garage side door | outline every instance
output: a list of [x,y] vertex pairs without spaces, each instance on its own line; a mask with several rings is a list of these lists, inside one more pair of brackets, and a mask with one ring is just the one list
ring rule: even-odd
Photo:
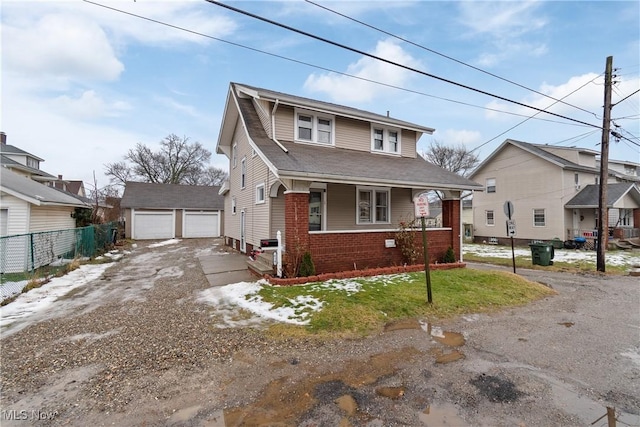
[[172,212],[164,211],[143,211],[143,212],[134,212],[134,221],[132,233],[133,238],[141,240],[148,239],[169,239],[174,237],[174,217]]
[[186,211],[184,217],[183,237],[188,238],[216,237],[220,237],[219,226],[219,217],[218,212],[190,212]]

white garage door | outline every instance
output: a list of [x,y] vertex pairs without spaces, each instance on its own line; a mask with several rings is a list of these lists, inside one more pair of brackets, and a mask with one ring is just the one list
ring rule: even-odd
[[134,239],[168,239],[174,237],[174,216],[172,212],[162,211],[146,211],[142,212],[135,212],[134,217],[132,235]]
[[185,212],[184,219],[184,224],[183,237],[188,238],[215,237],[220,237],[219,226],[219,217],[218,212]]

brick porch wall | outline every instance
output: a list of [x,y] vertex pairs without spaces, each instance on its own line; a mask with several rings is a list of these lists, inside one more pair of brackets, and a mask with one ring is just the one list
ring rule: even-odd
[[[403,260],[400,248],[385,248],[385,239],[395,239],[395,232],[369,232],[367,233],[326,233],[309,235],[309,249],[318,274],[329,273],[359,269],[377,268],[403,265]],[[427,237],[430,263],[440,262],[447,250],[452,244],[452,230],[427,230]],[[422,263],[422,231],[416,231],[414,242],[420,254],[417,263]]]

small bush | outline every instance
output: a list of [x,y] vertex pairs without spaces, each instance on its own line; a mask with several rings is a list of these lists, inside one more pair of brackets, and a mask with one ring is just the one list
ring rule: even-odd
[[299,277],[305,277],[312,276],[316,274],[315,266],[312,260],[310,252],[305,252],[302,257],[299,272]]
[[454,263],[457,261],[452,247],[448,247],[448,248],[443,258],[443,263]]

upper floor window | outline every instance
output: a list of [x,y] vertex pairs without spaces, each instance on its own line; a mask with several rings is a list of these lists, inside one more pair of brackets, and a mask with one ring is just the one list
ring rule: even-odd
[[375,125],[377,126],[372,126],[372,136],[371,147],[372,151],[396,154],[400,154],[400,146],[401,140],[400,131],[397,129],[383,127]]
[[233,144],[232,149],[232,166],[234,169],[237,165],[237,144]]
[[545,209],[534,209],[533,212],[533,217],[534,227],[544,227],[546,224],[546,220]]
[[358,214],[357,219],[357,224],[389,223],[390,219],[390,189],[378,188],[359,187],[357,190],[357,210]]
[[243,190],[246,186],[246,157],[243,157],[241,161],[241,187]]
[[489,193],[495,193],[496,191],[496,179],[494,178],[490,178],[486,179],[486,192]]
[[231,208],[232,214],[234,214],[235,215],[237,211],[236,204],[236,198],[234,197],[232,197],[231,202]]
[[39,169],[39,161],[33,158],[29,157],[26,158],[27,162],[27,166],[35,169]]
[[329,145],[334,145],[335,124],[335,120],[333,116],[316,113],[308,111],[296,110],[295,139],[299,141]]
[[574,179],[575,189],[578,190],[580,189],[580,178],[578,173],[574,173]]

